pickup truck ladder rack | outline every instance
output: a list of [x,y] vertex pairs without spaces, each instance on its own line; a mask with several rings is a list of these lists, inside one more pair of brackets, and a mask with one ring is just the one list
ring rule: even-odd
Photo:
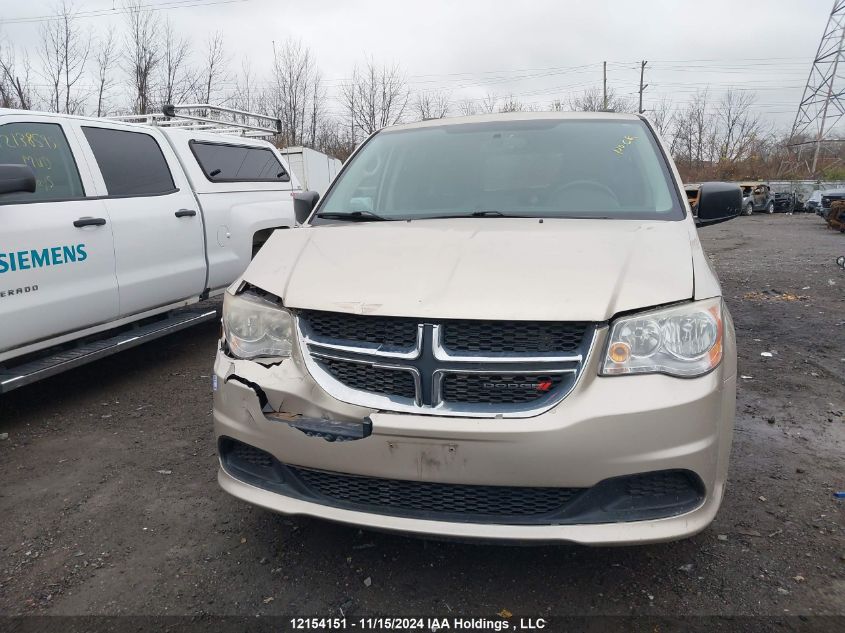
[[175,129],[184,129],[257,138],[268,138],[282,133],[282,125],[280,119],[264,115],[208,104],[188,104],[178,105],[168,104],[163,106],[161,113],[116,116],[106,117],[110,120],[144,124]]

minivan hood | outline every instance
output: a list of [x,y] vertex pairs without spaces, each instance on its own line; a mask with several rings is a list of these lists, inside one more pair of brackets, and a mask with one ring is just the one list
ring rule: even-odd
[[245,273],[244,280],[282,298],[287,307],[357,313],[435,318],[604,321],[621,312],[692,298],[694,285],[690,228],[687,222],[580,219],[464,218],[405,222],[347,223],[276,231]]

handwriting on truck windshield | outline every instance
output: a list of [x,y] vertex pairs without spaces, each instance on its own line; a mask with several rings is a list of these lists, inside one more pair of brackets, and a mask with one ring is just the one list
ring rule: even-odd
[[615,154],[621,155],[624,153],[625,149],[635,141],[637,137],[629,135],[626,135],[622,140],[613,150]]
[[54,188],[55,184],[50,172],[53,166],[53,161],[47,154],[54,152],[58,149],[58,145],[50,136],[37,132],[21,131],[8,134],[0,132],[0,149],[7,148],[14,150],[24,150],[20,155],[20,161],[24,164],[29,166],[35,171],[37,180],[37,190],[42,191],[48,191]]

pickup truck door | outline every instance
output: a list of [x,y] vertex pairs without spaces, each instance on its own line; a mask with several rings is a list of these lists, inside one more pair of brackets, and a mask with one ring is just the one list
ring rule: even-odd
[[104,201],[97,198],[92,174],[74,134],[60,118],[21,113],[0,116],[0,163],[22,163],[30,165],[36,173],[37,187],[34,193],[0,194],[0,324],[0,359],[10,350],[111,321],[118,315],[118,292],[110,217]]
[[115,245],[117,278],[119,286],[121,316],[136,314],[157,307],[199,297],[205,289],[207,272],[202,215],[189,183],[173,150],[157,130],[128,125],[79,122],[77,133],[80,144],[85,147],[97,169],[93,170],[97,186],[104,197],[111,218]]

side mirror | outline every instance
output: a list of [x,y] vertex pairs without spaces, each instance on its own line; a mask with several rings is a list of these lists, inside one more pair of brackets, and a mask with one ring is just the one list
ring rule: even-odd
[[28,165],[20,164],[0,164],[0,194],[19,193],[34,193],[36,189],[36,177],[34,171]]
[[742,195],[741,188],[737,185],[720,182],[708,182],[701,185],[698,202],[696,225],[700,227],[720,223],[738,217],[741,211],[742,203]]
[[313,191],[305,191],[297,193],[293,196],[294,200],[294,213],[297,224],[303,224],[308,218],[312,212],[320,198],[320,193]]

